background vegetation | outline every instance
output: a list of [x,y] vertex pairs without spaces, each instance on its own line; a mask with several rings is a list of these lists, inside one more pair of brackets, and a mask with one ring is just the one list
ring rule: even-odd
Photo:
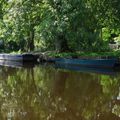
[[53,50],[61,52],[90,51],[101,52],[105,51],[109,51],[109,42],[113,43],[115,39],[119,41],[120,39],[120,0],[0,0],[0,50],[5,52],[12,51],[26,51],[41,50],[39,51]]

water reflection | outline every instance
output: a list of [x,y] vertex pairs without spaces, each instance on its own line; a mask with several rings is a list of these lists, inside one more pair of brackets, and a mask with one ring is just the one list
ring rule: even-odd
[[80,72],[75,72],[58,69],[56,69],[50,66],[44,66],[40,65],[32,68],[19,68],[1,67],[0,70],[0,119],[3,120],[107,120],[105,119],[114,120],[120,120],[120,75],[116,76],[112,76]]

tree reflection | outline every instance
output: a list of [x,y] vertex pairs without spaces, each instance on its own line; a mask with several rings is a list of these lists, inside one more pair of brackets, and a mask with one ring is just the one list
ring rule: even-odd
[[119,119],[120,111],[120,100],[118,99],[120,94],[120,76],[113,76],[101,75],[89,73],[75,72],[56,69],[50,66],[37,66],[33,68],[24,68],[16,69],[4,67],[2,69],[0,72],[0,109],[1,107],[0,115],[0,119],[4,120],[8,120],[12,119],[17,120],[104,120],[108,119],[111,120],[115,120]]

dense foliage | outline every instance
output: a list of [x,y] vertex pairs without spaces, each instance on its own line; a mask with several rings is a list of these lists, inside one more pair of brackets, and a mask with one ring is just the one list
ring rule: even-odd
[[62,0],[0,0],[0,50],[23,51],[42,50],[55,50],[63,52],[64,51],[107,51],[109,48],[108,43],[112,41],[117,37],[118,41],[120,38],[120,1],[118,0]]

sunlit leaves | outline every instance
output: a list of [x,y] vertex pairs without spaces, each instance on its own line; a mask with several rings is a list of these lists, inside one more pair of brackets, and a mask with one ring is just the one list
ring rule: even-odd
[[[102,28],[113,29],[119,29],[120,22],[119,17],[120,19],[119,13],[120,9],[119,5],[120,5],[118,0],[78,0],[72,1],[74,0],[1,0],[0,3],[0,37],[1,39],[5,39],[5,41],[14,41],[18,44],[19,48],[17,48],[23,50],[27,51],[31,48],[35,49],[34,48],[34,43],[36,47],[40,47],[49,50],[58,50],[58,51],[62,48],[67,49],[73,51],[80,50],[89,51],[87,50],[95,51],[100,51],[103,49],[101,48],[98,50],[98,46],[102,47],[102,43],[104,38],[104,36],[102,36]],[[42,46],[38,44],[44,43],[44,45]],[[24,40],[24,44],[20,45]],[[108,36],[107,38],[104,39],[108,39]],[[59,45],[59,50],[58,48]]]

